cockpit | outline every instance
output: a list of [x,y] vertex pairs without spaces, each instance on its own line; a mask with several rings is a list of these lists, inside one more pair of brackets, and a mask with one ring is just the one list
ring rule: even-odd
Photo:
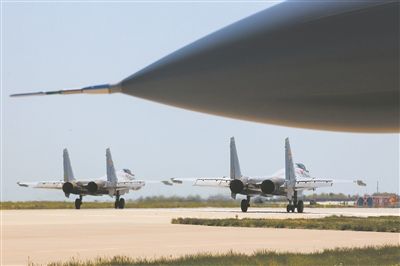
[[307,172],[308,172],[308,171],[305,166],[304,164],[300,163],[296,163],[296,166],[301,169]]
[[132,176],[133,176],[133,172],[132,174],[131,170],[127,169],[123,169],[124,172]]

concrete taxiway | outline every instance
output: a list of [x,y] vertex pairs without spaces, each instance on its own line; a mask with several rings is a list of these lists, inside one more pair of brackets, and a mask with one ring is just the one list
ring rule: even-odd
[[163,256],[175,256],[205,252],[219,253],[232,250],[238,252],[249,253],[264,249],[282,251],[310,252],[328,248],[391,244],[399,244],[400,234],[396,233],[391,233],[290,229],[215,227],[184,225],[174,225],[170,223],[172,218],[181,217],[217,218],[232,217],[289,218],[301,217],[314,218],[332,215],[365,216],[394,215],[400,216],[399,209],[366,209],[346,208],[306,209],[304,214],[288,214],[281,209],[273,208],[258,208],[250,209],[248,213],[243,213],[237,208],[197,208],[195,209],[126,209],[122,210],[108,209],[52,210],[16,210],[2,211],[2,265],[25,265],[29,262],[44,263],[55,261],[65,261],[72,257],[83,259],[99,256],[128,255],[127,256],[153,258]]

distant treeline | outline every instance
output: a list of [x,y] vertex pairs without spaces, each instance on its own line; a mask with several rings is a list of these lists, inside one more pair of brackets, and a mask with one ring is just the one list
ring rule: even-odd
[[317,194],[315,193],[311,195],[306,195],[304,199],[310,201],[310,200],[319,201],[356,201],[358,197],[357,195],[346,195],[342,193],[323,193]]

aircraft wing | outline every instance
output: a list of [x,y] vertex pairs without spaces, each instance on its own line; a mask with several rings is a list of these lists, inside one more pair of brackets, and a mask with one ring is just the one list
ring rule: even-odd
[[294,189],[298,191],[301,190],[309,190],[317,188],[325,187],[329,187],[333,185],[333,180],[327,179],[307,179],[303,180],[296,180]]
[[[186,181],[187,179],[182,179],[172,178],[168,178],[160,180],[152,179],[143,178],[139,180],[142,181],[147,185],[148,184],[160,184],[169,185],[171,186],[175,184],[182,184],[184,180]],[[133,179],[136,180],[138,179]],[[194,179],[193,180],[194,182]]]
[[42,181],[38,182],[17,182],[18,185],[22,187],[40,188],[45,189],[62,189],[62,187],[64,183],[63,181]]
[[306,179],[296,180],[295,189],[296,190],[309,190],[317,188],[334,186],[332,185],[335,183],[352,183],[359,186],[366,186],[366,184],[361,180],[342,180],[326,179],[322,179],[314,178],[312,179]]
[[166,179],[161,181],[157,181],[157,182],[161,182],[166,185],[172,186],[173,185],[178,185],[189,182],[193,184],[193,186],[197,186],[216,187],[229,187],[229,186],[231,179],[224,177],[212,177],[208,178],[174,178]]
[[232,180],[229,178],[196,178],[193,185],[196,186],[217,187],[229,187],[230,183]]

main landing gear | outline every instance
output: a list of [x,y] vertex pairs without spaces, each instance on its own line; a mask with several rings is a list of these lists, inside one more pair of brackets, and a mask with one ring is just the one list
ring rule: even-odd
[[115,204],[114,205],[115,209],[123,209],[125,205],[125,202],[124,198],[120,198],[119,192],[116,196]]
[[249,206],[250,208],[250,198],[251,197],[247,196],[247,199],[243,199],[241,202],[241,208],[242,212],[247,212],[248,208]]
[[82,195],[80,195],[79,198],[78,197],[75,201],[75,207],[76,209],[80,209],[82,204]]
[[295,212],[295,210],[296,208],[298,213],[303,213],[304,207],[304,202],[301,200],[298,201],[297,198],[297,191],[295,191],[294,194],[293,201],[289,200],[289,203],[286,208],[287,212]]

